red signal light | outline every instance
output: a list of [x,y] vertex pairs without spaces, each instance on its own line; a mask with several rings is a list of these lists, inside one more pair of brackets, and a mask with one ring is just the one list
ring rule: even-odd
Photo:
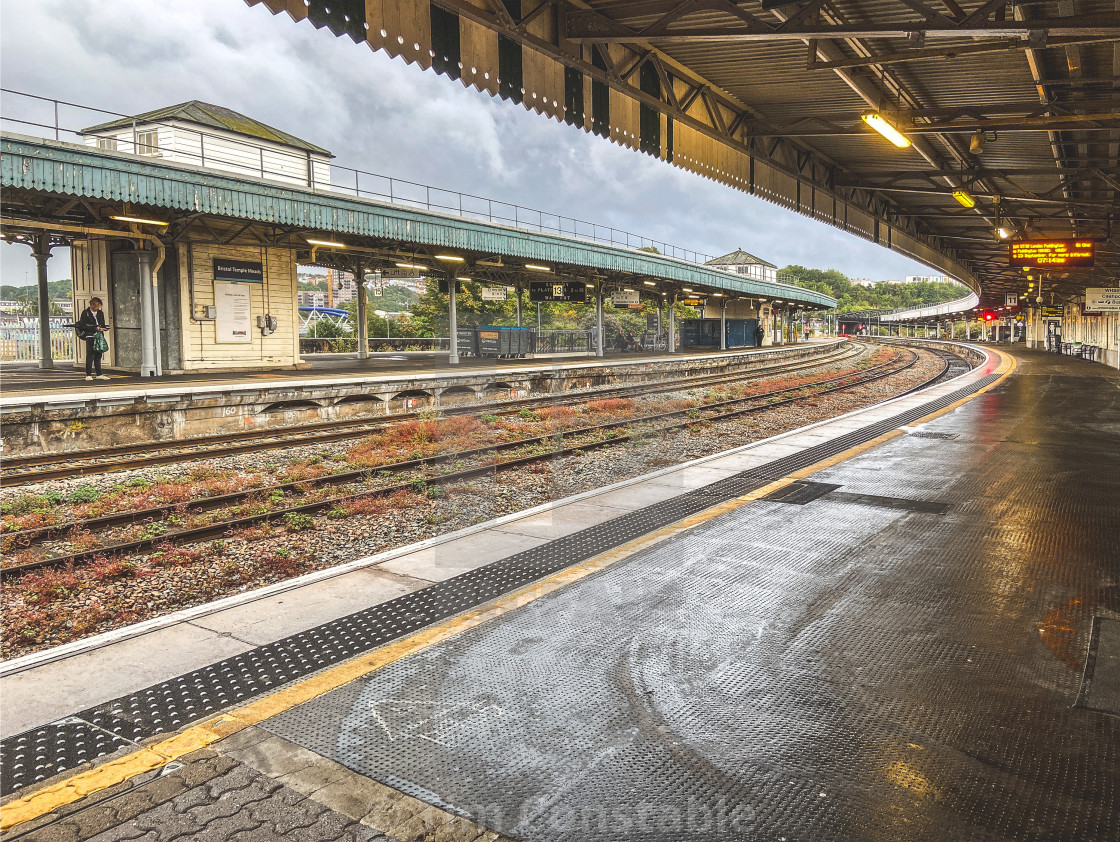
[[983,321],[989,322],[994,320],[998,317],[994,312],[989,310],[990,311],[984,311],[981,317]]

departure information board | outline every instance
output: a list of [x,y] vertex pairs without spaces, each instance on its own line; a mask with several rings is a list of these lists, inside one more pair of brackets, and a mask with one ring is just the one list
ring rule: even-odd
[[1011,243],[1009,247],[1010,266],[1044,269],[1049,268],[1078,267],[1090,267],[1094,265],[1094,242],[1090,240],[1031,240]]

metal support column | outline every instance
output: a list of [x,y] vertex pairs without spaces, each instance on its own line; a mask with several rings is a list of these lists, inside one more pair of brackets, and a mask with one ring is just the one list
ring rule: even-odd
[[596,357],[601,358],[604,356],[604,336],[603,305],[604,307],[602,282],[598,281],[595,294],[596,298]]
[[48,286],[47,262],[50,257],[50,234],[45,232],[36,236],[33,253],[37,266],[39,339],[40,349],[39,369],[54,369],[51,345],[49,314],[50,307]]
[[[357,321],[358,359],[363,360],[368,359],[369,355],[368,316],[368,306],[364,267],[359,258],[355,263],[355,281],[357,285]],[[388,326],[388,315],[386,315],[386,323]]]
[[448,271],[447,276],[449,303],[449,325],[450,343],[449,364],[454,365],[459,364],[459,359],[457,341],[457,316],[456,303],[457,283],[454,272]]
[[518,282],[515,287],[516,297],[516,324],[519,328],[523,326],[522,311],[522,297],[523,291],[521,282]]
[[153,286],[151,282],[151,264],[152,252],[145,250],[136,251],[138,261],[139,271],[141,331],[141,358],[140,373],[142,377],[156,376],[157,372],[155,353],[156,336],[153,301]]
[[720,350],[727,351],[726,317],[726,307],[727,301],[725,297],[721,299],[720,333]]
[[674,292],[669,301],[668,318],[668,340],[667,347],[668,353],[676,353],[675,330],[675,313],[676,293]]

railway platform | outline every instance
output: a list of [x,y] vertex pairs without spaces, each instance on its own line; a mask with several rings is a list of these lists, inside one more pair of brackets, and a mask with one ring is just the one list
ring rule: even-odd
[[492,400],[525,397],[659,378],[703,376],[835,355],[846,340],[832,339],[782,346],[714,351],[708,348],[674,353],[612,353],[603,358],[563,356],[508,360],[465,357],[460,365],[450,366],[445,355],[423,352],[379,354],[365,360],[318,357],[305,371],[261,371],[185,374],[156,379],[116,375],[109,381],[85,382],[84,375],[63,368],[44,372],[29,366],[3,366],[0,405],[5,456],[93,449],[101,446],[181,440],[199,436],[285,427],[301,423],[340,421]]
[[1120,375],[1105,366],[1024,349],[989,348],[974,371],[924,390],[786,434],[316,574],[0,666],[5,799],[0,813],[7,838],[54,839],[733,840],[1111,840],[1120,834]]

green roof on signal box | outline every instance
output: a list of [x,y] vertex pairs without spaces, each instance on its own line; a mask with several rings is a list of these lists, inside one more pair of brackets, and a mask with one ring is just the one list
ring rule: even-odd
[[175,120],[227,131],[277,143],[318,154],[334,157],[329,151],[228,108],[194,100],[187,102],[96,125],[82,130],[80,134],[95,134],[132,127],[135,121],[137,125]]

